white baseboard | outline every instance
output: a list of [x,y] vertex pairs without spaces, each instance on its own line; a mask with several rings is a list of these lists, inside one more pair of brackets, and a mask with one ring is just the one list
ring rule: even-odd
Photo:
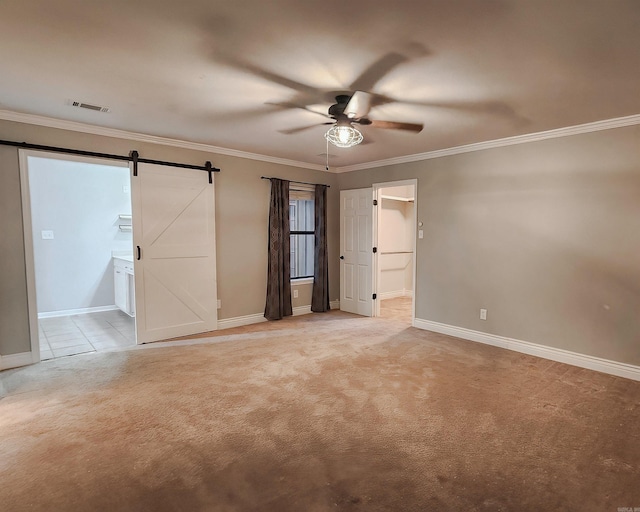
[[293,316],[298,316],[307,314],[311,313],[311,307],[310,305],[308,306],[304,306],[294,307],[293,310]]
[[85,308],[74,309],[54,311],[48,312],[38,312],[38,319],[58,317],[92,313],[109,311],[118,310],[119,308],[113,304],[108,306],[104,306]]
[[267,321],[263,313],[259,313],[255,314],[247,315],[225,319],[218,320],[217,324],[218,330],[231,328],[254,324],[263,322]]
[[[226,319],[218,320],[218,330],[254,324],[267,321],[262,312],[254,314]],[[311,313],[311,309],[310,306],[302,306],[293,308],[293,316],[297,316]]]
[[401,289],[403,290],[396,290],[387,292],[383,292],[378,294],[378,298],[381,300],[394,298],[401,297],[413,297],[413,290]]
[[421,319],[415,318],[413,323],[414,327],[502,348],[584,368],[638,381],[640,381],[640,367],[565,350],[514,339]]
[[21,353],[0,356],[0,370],[4,370],[29,365],[36,362],[31,352],[25,352]]
[[404,297],[404,290],[396,290],[394,291],[382,292],[376,295],[381,300],[390,299],[400,297]]
[[[267,321],[262,312],[254,314],[226,319],[218,320],[218,328],[219,330],[259,323]],[[307,306],[301,306],[293,308],[293,316],[297,316],[311,313],[311,305]],[[339,310],[340,306],[339,300],[329,302],[331,309]]]

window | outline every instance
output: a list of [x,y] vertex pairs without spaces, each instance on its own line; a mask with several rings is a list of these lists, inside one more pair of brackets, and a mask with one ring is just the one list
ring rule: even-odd
[[291,279],[313,278],[314,272],[314,195],[312,190],[296,190],[292,189],[290,192],[290,200],[289,204],[290,212],[290,268]]

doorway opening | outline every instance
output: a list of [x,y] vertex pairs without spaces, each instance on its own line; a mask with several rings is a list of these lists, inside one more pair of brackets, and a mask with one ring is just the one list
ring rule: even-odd
[[90,352],[104,351],[136,345],[133,266],[132,212],[130,170],[127,163],[122,164],[90,158],[22,150],[21,155],[21,170],[25,240],[28,274],[30,322],[32,337],[32,352],[42,360]]
[[417,180],[401,181],[377,184],[373,186],[375,199],[374,214],[374,246],[376,250],[374,261],[374,288],[376,292],[374,315],[412,324],[415,313],[414,301],[415,283],[416,196]]

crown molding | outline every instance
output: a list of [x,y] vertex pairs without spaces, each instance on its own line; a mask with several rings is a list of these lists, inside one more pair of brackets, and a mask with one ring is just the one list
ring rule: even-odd
[[[54,118],[5,110],[0,110],[0,120],[4,120],[104,136],[213,153],[229,156],[327,172],[325,166],[321,165],[236,150],[200,143],[144,134]],[[545,131],[482,142],[438,150],[346,166],[330,166],[329,173],[342,173],[414,162],[507,146],[594,132],[640,124],[640,114],[627,116]]]
[[387,159],[348,166],[334,168],[333,172],[340,173],[370,169],[378,167],[408,163],[495,148],[544,140],[594,132],[640,124],[640,114],[628,116],[545,131],[482,142],[422,153]]
[[325,166],[321,165],[241,151],[206,144],[150,135],[94,125],[36,115],[4,110],[0,110],[0,120],[11,121],[47,127],[80,132],[135,141],[169,146],[218,154],[228,156],[261,161],[283,165],[325,171]]

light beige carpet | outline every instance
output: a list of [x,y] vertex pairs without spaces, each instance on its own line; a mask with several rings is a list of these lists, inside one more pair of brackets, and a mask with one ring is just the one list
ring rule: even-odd
[[334,311],[219,332],[214,337],[183,346],[156,346],[124,352],[76,356],[0,373],[4,398],[0,399],[0,511],[35,511],[465,511],[617,511],[618,507],[640,507],[640,383],[414,329],[391,316],[371,320]]

